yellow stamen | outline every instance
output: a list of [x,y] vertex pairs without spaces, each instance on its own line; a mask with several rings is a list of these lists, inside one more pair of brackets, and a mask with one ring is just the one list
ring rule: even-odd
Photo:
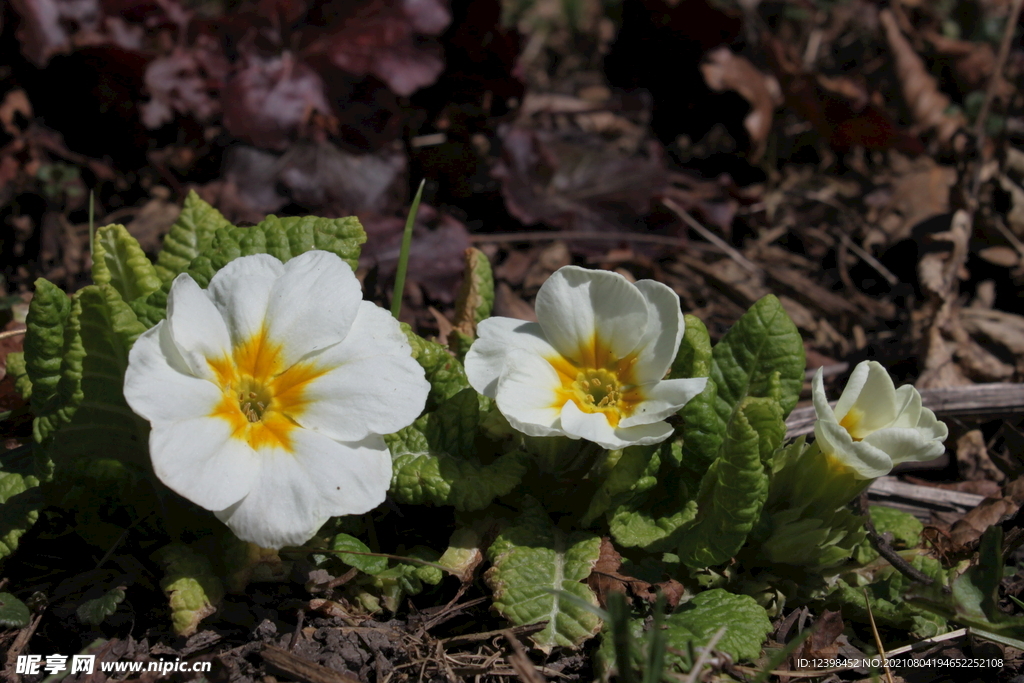
[[225,420],[232,426],[232,436],[247,442],[254,449],[270,447],[293,451],[291,432],[298,426],[295,420],[310,401],[305,394],[310,383],[329,370],[303,361],[285,369],[281,344],[271,342],[264,327],[248,339],[236,345],[232,350],[231,355],[207,361],[224,393],[211,415]]
[[616,427],[620,420],[633,414],[636,407],[644,398],[638,388],[634,373],[635,354],[621,359],[614,357],[607,345],[595,337],[575,354],[577,361],[558,356],[547,359],[559,376],[561,386],[556,391],[554,406],[559,409],[569,400],[573,401],[581,411],[589,413],[603,413],[611,426]]

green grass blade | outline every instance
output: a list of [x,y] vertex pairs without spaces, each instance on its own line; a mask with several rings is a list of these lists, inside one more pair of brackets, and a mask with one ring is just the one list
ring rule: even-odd
[[412,202],[404,229],[391,306],[391,312],[394,318],[398,320],[401,309],[411,244],[412,232],[425,184],[425,179],[423,179]]

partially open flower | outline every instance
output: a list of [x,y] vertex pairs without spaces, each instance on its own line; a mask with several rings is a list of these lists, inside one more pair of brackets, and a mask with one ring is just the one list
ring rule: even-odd
[[466,370],[470,382],[477,391],[495,399],[499,409],[513,427],[530,436],[565,436],[589,440],[609,449],[662,442],[672,434],[672,427],[664,420],[705,388],[706,378],[664,379],[678,351],[685,327],[677,295],[665,285],[645,279],[634,285],[619,274],[568,266],[554,273],[539,291],[536,301],[538,324],[500,317],[483,320],[478,329],[479,338],[467,353]]
[[923,407],[920,394],[912,385],[906,385],[897,389],[883,366],[874,361],[864,361],[857,366],[834,409],[830,407],[823,387],[822,370],[818,371],[812,383],[814,405],[817,419],[814,429],[816,440],[822,453],[838,468],[851,470],[858,479],[873,479],[888,474],[894,466],[903,462],[932,460],[944,452],[943,442],[948,435],[948,428],[928,409]]
[[391,478],[391,457],[381,436],[409,425],[423,409],[429,387],[397,322],[382,309],[361,299],[360,286],[348,265],[332,253],[311,250],[283,264],[269,254],[241,257],[224,266],[203,291],[187,273],[175,278],[168,297],[167,318],[140,336],[131,351],[125,379],[125,397],[134,411],[151,422],[150,452],[155,474],[173,491],[216,514],[240,538],[270,549],[304,543],[330,516],[365,513],[383,501]]

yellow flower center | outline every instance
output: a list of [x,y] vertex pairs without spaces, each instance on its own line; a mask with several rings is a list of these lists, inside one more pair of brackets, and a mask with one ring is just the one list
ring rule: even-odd
[[853,407],[851,407],[845,416],[840,420],[839,424],[850,434],[854,441],[861,441],[864,435],[860,434],[859,427],[863,419],[864,415],[863,411]]
[[546,359],[558,373],[562,384],[556,391],[554,407],[561,408],[568,401],[572,400],[583,413],[603,413],[611,426],[616,427],[621,419],[632,415],[636,407],[644,398],[637,386],[633,371],[636,361],[635,354],[622,359],[614,357],[609,348],[595,336],[590,342],[575,354],[579,361],[575,361],[559,356]]
[[244,441],[256,450],[267,447],[293,451],[291,432],[299,426],[296,420],[310,400],[306,395],[306,389],[312,381],[326,373],[328,369],[306,362],[299,362],[285,369],[281,345],[270,341],[265,328],[235,346],[229,356],[207,360],[223,393],[223,397],[211,415],[225,420],[232,426],[232,437]]

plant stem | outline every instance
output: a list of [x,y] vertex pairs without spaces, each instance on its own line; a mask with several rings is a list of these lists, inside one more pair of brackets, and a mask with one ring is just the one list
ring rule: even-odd
[[394,318],[398,319],[401,311],[412,236],[412,232],[426,180],[422,179],[411,205],[404,230],[391,305],[391,312]]

